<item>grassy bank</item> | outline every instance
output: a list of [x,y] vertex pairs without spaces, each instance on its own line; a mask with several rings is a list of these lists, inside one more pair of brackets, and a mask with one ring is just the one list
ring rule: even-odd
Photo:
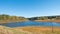
[[30,21],[28,20],[0,20],[0,24],[10,23],[14,22],[12,23],[17,22],[21,22]]
[[17,30],[16,29],[3,26],[0,26],[0,34],[32,34],[32,33],[25,31],[21,30],[23,29]]
[[34,26],[30,26],[26,27],[19,27],[13,28],[18,30],[21,29],[24,31],[27,31],[32,33],[33,34],[60,34],[60,27],[54,27],[53,29],[53,33],[52,31],[52,27],[46,27]]
[[0,26],[0,34],[60,34],[60,27],[54,27],[53,32],[52,31],[52,27],[40,27],[36,26],[38,27],[34,26],[22,27],[9,28],[10,27]]

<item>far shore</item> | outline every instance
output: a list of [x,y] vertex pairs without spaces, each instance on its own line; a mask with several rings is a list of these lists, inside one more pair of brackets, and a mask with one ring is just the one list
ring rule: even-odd
[[33,21],[40,22],[55,22],[60,23],[60,20],[35,20]]
[[[21,22],[30,21],[28,20],[0,20],[0,24],[10,23],[15,22]],[[60,20],[35,20],[33,21],[40,22],[53,22],[60,23]]]

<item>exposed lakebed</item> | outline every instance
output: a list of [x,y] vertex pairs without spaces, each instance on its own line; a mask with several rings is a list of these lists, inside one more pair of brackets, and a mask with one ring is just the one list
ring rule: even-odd
[[11,27],[15,27],[26,26],[51,26],[52,28],[52,26],[56,27],[60,27],[60,23],[52,22],[38,22],[32,21],[28,21],[26,22],[18,22],[12,23],[0,24],[1,25]]

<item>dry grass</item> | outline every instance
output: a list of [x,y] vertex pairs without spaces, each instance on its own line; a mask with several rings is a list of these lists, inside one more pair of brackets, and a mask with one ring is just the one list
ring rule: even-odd
[[11,28],[3,26],[0,26],[0,34],[60,34],[60,27],[55,27],[54,26],[53,31],[52,33],[52,28],[50,27],[41,27],[33,26],[21,27]]
[[0,26],[0,34],[33,34],[30,32],[24,31],[20,29],[21,30],[16,30],[16,29],[3,26]]
[[32,26],[34,27],[20,27],[14,28],[18,30],[21,29],[25,31],[32,32],[34,34],[60,34],[60,28],[59,27],[55,27],[54,26],[53,31],[52,33],[52,28],[50,27],[36,27]]

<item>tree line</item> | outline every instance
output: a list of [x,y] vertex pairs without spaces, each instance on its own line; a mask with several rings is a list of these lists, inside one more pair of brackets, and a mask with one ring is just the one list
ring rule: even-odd
[[41,17],[37,17],[27,18],[30,20],[56,20],[60,19],[60,16],[43,16]]
[[49,20],[47,19],[51,20],[54,19],[55,20],[60,19],[60,16],[47,16],[35,17],[27,18],[19,16],[20,17],[16,16],[12,16],[4,14],[0,15],[0,20]]

